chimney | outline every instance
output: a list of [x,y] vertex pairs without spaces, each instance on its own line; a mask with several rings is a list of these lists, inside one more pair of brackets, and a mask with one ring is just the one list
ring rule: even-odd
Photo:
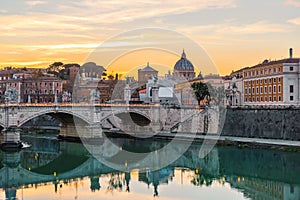
[[289,50],[290,59],[294,58],[293,57],[293,49],[291,47]]

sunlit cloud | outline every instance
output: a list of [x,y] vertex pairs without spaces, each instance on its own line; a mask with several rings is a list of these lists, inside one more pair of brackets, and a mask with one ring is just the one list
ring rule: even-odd
[[235,0],[201,0],[179,1],[167,0],[162,2],[160,1],[153,1],[147,0],[141,1],[127,0],[129,1],[118,0],[114,1],[104,0],[94,0],[96,1],[88,0],[78,2],[73,2],[73,4],[64,5],[60,5],[59,8],[61,10],[68,10],[74,13],[81,13],[85,16],[91,16],[90,13],[97,13],[98,10],[104,11],[100,14],[92,15],[91,20],[96,22],[96,21],[107,24],[110,24],[133,21],[137,19],[143,19],[163,16],[180,14],[198,11],[200,10],[212,8],[222,8],[235,7]]
[[274,33],[278,33],[289,32],[289,30],[286,26],[279,24],[275,24],[269,23],[265,21],[259,21],[259,22],[243,25],[234,25],[221,28],[218,32],[226,34],[257,34]]
[[4,14],[9,12],[8,11],[4,9],[0,9],[0,14]]
[[289,23],[296,25],[300,25],[300,18],[296,18],[288,20]]
[[45,4],[48,2],[43,1],[35,0],[37,1],[32,0],[34,1],[26,1],[26,4],[31,6],[42,5],[40,4]]
[[296,7],[300,7],[300,2],[296,0],[286,0],[285,3],[289,5],[295,6]]

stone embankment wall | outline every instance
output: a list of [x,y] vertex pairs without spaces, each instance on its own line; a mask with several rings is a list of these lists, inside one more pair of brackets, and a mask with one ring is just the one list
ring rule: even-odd
[[270,107],[264,107],[258,106],[256,107],[241,107],[229,108],[227,109],[225,123],[223,128],[222,135],[227,136],[249,137],[275,139],[300,140],[300,107],[293,106],[285,107],[276,106]]

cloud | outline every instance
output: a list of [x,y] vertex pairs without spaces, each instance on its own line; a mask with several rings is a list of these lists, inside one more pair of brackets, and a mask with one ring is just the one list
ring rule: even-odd
[[296,25],[300,25],[300,18],[296,18],[288,20],[289,23]]
[[40,1],[36,0],[38,1],[26,1],[26,4],[32,6],[40,5],[48,3],[44,1]]
[[242,34],[249,35],[256,34],[273,33],[277,33],[288,32],[289,30],[285,25],[268,23],[269,22],[263,21],[259,21],[257,22],[243,25],[233,24],[232,22],[219,24],[212,24],[197,26],[183,26],[178,28],[177,30],[184,33],[191,34],[201,34],[209,32],[210,33],[214,32],[215,33],[214,37],[227,34],[231,35],[232,34],[236,35],[237,34]]
[[[58,6],[61,11],[67,11],[74,13],[81,13],[84,17],[88,16],[89,20],[96,21],[106,24],[110,24],[126,22],[130,22],[138,19],[155,18],[163,16],[172,15],[182,14],[187,13],[194,12],[205,9],[215,9],[222,8],[235,7],[235,0],[198,0],[180,1],[166,0],[162,2],[161,1],[143,0],[138,1],[132,0],[126,0],[128,1],[120,0],[111,1],[109,0],[85,0],[78,2],[73,2],[73,4],[62,5]],[[100,14],[91,15],[91,13],[99,13],[99,9],[103,12]]]
[[4,9],[0,9],[0,14],[4,14],[9,12],[8,11]]
[[275,33],[279,33],[288,32],[289,30],[286,26],[278,24],[275,24],[269,23],[265,21],[257,21],[259,22],[243,25],[233,25],[223,26],[224,27],[216,31],[218,32],[226,34],[226,33],[231,34],[256,34]]
[[295,6],[296,7],[300,7],[300,2],[296,0],[287,0],[284,2],[288,5]]

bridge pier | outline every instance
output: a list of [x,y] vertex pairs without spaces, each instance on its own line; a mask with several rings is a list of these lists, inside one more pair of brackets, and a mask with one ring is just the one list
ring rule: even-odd
[[82,138],[86,139],[90,139],[103,138],[102,131],[100,124],[90,125],[84,125],[66,124],[62,124],[60,127],[60,132],[59,137],[68,139],[73,138],[73,139],[81,137]]
[[20,140],[20,129],[14,126],[10,127],[9,127],[2,131],[4,138],[3,142],[1,144],[1,148],[4,149],[15,148],[15,149],[23,147],[22,146],[22,144]]
[[2,177],[1,184],[1,185],[5,186],[3,188],[5,192],[5,199],[11,200],[16,199],[17,190],[18,186],[18,171],[20,164],[21,156],[20,152],[4,152],[3,159],[3,166],[5,170],[5,173],[6,175]]

